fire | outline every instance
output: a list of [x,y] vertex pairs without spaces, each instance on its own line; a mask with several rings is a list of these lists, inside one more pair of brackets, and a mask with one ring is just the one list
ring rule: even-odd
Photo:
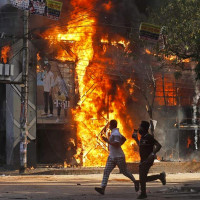
[[[181,59],[183,60],[178,59],[178,57],[174,55],[167,55],[169,56],[164,56],[164,60],[172,61],[177,60],[178,60],[184,63],[188,63],[192,61],[188,58],[189,59]],[[156,54],[152,52],[148,49],[145,49],[145,53],[147,54],[156,56]]]
[[108,39],[108,36],[104,36],[101,40],[101,42],[103,45],[103,49],[104,53],[106,52],[107,48],[107,46],[108,44],[116,47],[119,48],[120,45],[124,47],[124,51],[128,53],[130,52],[128,48],[130,43],[130,41],[126,41],[123,39],[113,40],[113,38],[110,42]]
[[111,41],[111,43],[112,45],[117,47],[118,49],[119,45],[122,45],[125,49],[124,50],[125,52],[129,52],[129,49],[128,49],[130,42],[128,41],[122,40],[118,41],[114,40],[115,41]]
[[36,71],[38,74],[41,70],[39,65],[37,65],[36,70]]
[[128,79],[127,82],[128,88],[130,95],[133,95],[134,93],[134,89],[135,81],[131,79]]
[[38,52],[37,54],[37,61],[41,60],[41,58]]
[[65,161],[64,160],[63,167],[65,168],[69,167],[68,166],[67,162]]
[[145,52],[148,54],[152,54],[150,50],[146,49],[145,48]]
[[[43,37],[48,40],[50,45],[57,45],[58,50],[57,53],[56,58],[62,61],[70,60],[76,62],[76,74],[78,78],[78,83],[80,98],[77,108],[71,111],[77,126],[77,153],[75,156],[76,161],[84,166],[104,166],[108,155],[108,148],[101,138],[101,131],[106,125],[110,119],[116,119],[118,122],[118,127],[120,131],[127,139],[126,143],[122,147],[125,152],[127,161],[131,162],[139,160],[139,154],[133,150],[137,144],[132,140],[131,135],[134,125],[131,117],[126,110],[126,97],[130,94],[126,92],[127,83],[125,82],[119,86],[111,74],[107,73],[107,67],[116,69],[117,65],[112,59],[104,57],[107,50],[107,48],[105,48],[100,51],[93,41],[96,33],[96,18],[91,13],[79,8],[80,5],[84,6],[80,0],[71,1],[74,9],[71,14],[71,18],[66,27],[62,29],[58,27],[51,28],[44,33]],[[121,45],[125,51],[129,44],[129,42],[122,39],[109,41],[105,38],[102,37],[101,42],[106,45],[109,44],[115,46],[118,50],[117,45]],[[92,1],[84,1],[87,5],[87,7],[92,7],[93,5]],[[131,95],[134,91],[129,85]]]
[[189,59],[184,59],[183,62],[188,63],[192,61]]
[[129,40],[127,43],[125,40],[121,40],[117,43],[120,44],[122,44],[126,49],[130,43]]
[[112,9],[112,4],[111,0],[109,1],[108,2],[103,4],[103,6],[106,11],[110,11],[111,7]]
[[10,47],[8,46],[4,46],[1,51],[1,59],[3,63],[7,63],[8,61],[8,56],[9,58],[8,54],[10,50]]
[[107,38],[102,38],[101,41],[101,43],[105,43],[108,44],[109,42]]
[[157,160],[161,161],[163,159],[159,156],[157,156]]
[[[41,66],[38,64],[37,63],[36,70],[37,74],[38,73],[44,70],[41,69]],[[42,59],[41,58],[39,54],[38,52],[37,55],[37,62],[38,62]]]
[[70,55],[67,51],[63,51],[63,47],[57,52],[58,53],[56,57],[58,59],[62,61],[71,60],[69,61],[74,61],[78,60],[77,63],[76,70],[80,72],[76,74],[78,74],[79,84],[79,90],[82,96],[83,94],[84,85],[83,83],[83,79],[86,69],[93,57],[93,41],[92,39],[95,33],[95,27],[94,29],[95,23],[96,23],[94,18],[90,16],[87,12],[83,11],[77,14],[77,10],[75,15],[72,13],[71,19],[73,20],[78,17],[79,18],[78,22],[72,23],[67,26],[67,33],[59,33],[64,31],[60,30],[57,26],[55,29],[48,30],[45,34],[45,39],[47,39],[51,41],[50,45],[56,43],[54,42],[66,41],[70,41],[71,49],[71,54],[73,54],[73,56]]
[[173,106],[177,105],[176,90],[176,89],[173,84],[173,82],[169,82],[169,81],[165,76],[164,81],[164,93],[163,90],[163,84],[162,80],[156,82],[156,99],[157,103],[161,106],[165,105],[164,94],[165,96],[167,106]]
[[172,55],[168,55],[170,56],[165,56],[164,59],[167,60],[172,61],[178,58],[176,57],[178,56]]
[[192,143],[192,141],[190,137],[188,137],[187,140],[187,148],[189,148]]

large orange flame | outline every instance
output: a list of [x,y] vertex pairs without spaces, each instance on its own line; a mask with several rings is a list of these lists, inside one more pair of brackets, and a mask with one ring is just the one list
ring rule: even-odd
[[4,46],[1,51],[1,61],[2,59],[3,63],[7,63],[8,59],[8,54],[10,50],[10,47],[8,46]]
[[[165,101],[166,99],[166,103],[167,105],[165,106],[173,106],[177,105],[177,95],[176,88],[174,86],[173,82],[169,82],[169,81],[165,76],[164,81],[163,83],[162,81],[162,80],[156,82],[156,102],[161,106],[165,105]],[[163,90],[163,85],[164,83],[164,93]],[[164,98],[165,95],[165,100]]]
[[[116,119],[121,133],[129,139],[123,146],[126,156],[128,162],[139,160],[138,152],[135,152],[136,144],[131,138],[131,133],[134,125],[130,115],[126,114],[126,98],[129,93],[127,95],[126,89],[128,83],[124,82],[121,86],[116,85],[112,79],[110,74],[106,72],[106,66],[113,66],[114,64],[112,60],[104,57],[106,47],[103,52],[96,50],[100,47],[95,47],[95,43],[93,41],[96,31],[96,20],[93,14],[86,9],[79,9],[85,6],[81,0],[76,0],[71,2],[75,10],[71,14],[71,19],[65,29],[66,30],[57,27],[47,30],[43,35],[44,38],[49,40],[51,45],[58,44],[61,48],[57,52],[56,58],[62,61],[73,60],[76,64],[76,73],[78,77],[78,82],[80,98],[77,108],[72,111],[75,120],[77,124],[77,153],[75,157],[77,161],[85,166],[101,166],[105,165],[107,154],[108,156],[108,148],[101,138],[101,131],[106,125],[110,119]],[[109,44],[116,46],[116,49],[120,44],[125,50],[128,48],[129,42],[122,39],[116,41],[112,40]],[[93,7],[93,1],[84,1],[88,7]],[[133,94],[133,88],[128,86],[130,92]],[[102,40],[102,43],[108,43],[107,40]],[[113,84],[115,84],[115,89],[113,89]],[[114,90],[116,94],[112,94]]]
[[[169,56],[164,56],[164,60],[172,61],[177,60],[178,60],[184,63],[188,63],[192,61],[189,59],[181,59],[183,60],[178,59],[178,57],[174,55],[167,55]],[[156,54],[152,52],[148,49],[145,49],[145,53],[147,54],[156,56]]]

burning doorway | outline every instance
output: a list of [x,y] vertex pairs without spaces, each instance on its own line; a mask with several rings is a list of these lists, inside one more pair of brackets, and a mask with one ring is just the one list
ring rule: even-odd
[[[130,42],[119,34],[106,34],[98,25],[98,17],[93,11],[96,2],[92,1],[70,1],[73,8],[67,18],[68,21],[62,20],[62,25],[51,26],[40,35],[44,40],[48,42],[48,48],[44,50],[49,53],[49,57],[59,60],[60,62],[71,61],[75,63],[75,81],[77,81],[79,100],[75,108],[72,109],[72,116],[77,128],[77,141],[76,145],[77,149],[76,159],[78,163],[81,163],[85,166],[101,166],[105,164],[105,158],[107,155],[108,151],[100,145],[98,135],[110,119],[117,119],[120,130],[128,139],[123,148],[127,156],[127,162],[139,161],[139,155],[136,149],[136,144],[131,138],[133,127],[137,126],[134,121],[139,118],[136,114],[132,112],[131,104],[136,100],[133,96],[134,92],[133,67],[134,63],[132,57],[129,57],[130,50],[129,48]],[[113,5],[105,6],[108,12]]]
[[[197,140],[197,144],[195,144],[195,130],[194,128],[189,126],[185,126],[185,127],[180,128],[179,139],[179,145],[180,159],[186,161],[199,161],[199,157],[200,153],[199,149],[200,145],[199,139]],[[199,128],[197,131],[199,136]],[[197,150],[196,148],[197,146]]]

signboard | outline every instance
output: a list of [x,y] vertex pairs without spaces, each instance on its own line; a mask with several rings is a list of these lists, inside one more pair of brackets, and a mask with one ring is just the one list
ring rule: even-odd
[[41,124],[45,124],[66,123],[69,121],[69,111],[72,105],[71,106],[72,83],[72,79],[73,79],[72,75],[71,70],[74,65],[67,63],[60,63],[56,61],[51,61],[47,64],[50,66],[45,65],[42,67],[38,65],[37,72],[37,123]]
[[144,40],[148,40],[152,41],[157,42],[159,38],[161,30],[161,27],[156,25],[151,24],[142,22],[140,25],[139,34],[140,39]]
[[45,13],[46,3],[45,5],[46,0],[30,0],[30,7],[29,9],[31,14],[45,15]]
[[56,20],[58,20],[60,16],[62,8],[63,3],[58,1],[52,0],[11,0],[11,4],[15,7],[24,10],[29,10],[31,14],[36,14],[46,16],[51,19]]
[[55,1],[53,0],[47,0],[47,17],[51,19],[58,20],[59,16],[60,17],[62,6],[62,2]]
[[11,3],[14,7],[25,10],[29,10],[29,5],[30,1],[28,0],[11,0]]

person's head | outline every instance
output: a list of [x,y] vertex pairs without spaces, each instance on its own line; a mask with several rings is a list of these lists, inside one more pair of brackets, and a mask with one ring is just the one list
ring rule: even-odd
[[151,124],[147,121],[141,121],[140,125],[139,130],[140,135],[146,134],[148,132],[150,125]]
[[115,128],[117,128],[117,121],[115,120],[111,120],[110,122],[109,129],[111,130]]
[[48,63],[47,62],[44,66],[45,69],[48,73],[51,69],[51,65]]

